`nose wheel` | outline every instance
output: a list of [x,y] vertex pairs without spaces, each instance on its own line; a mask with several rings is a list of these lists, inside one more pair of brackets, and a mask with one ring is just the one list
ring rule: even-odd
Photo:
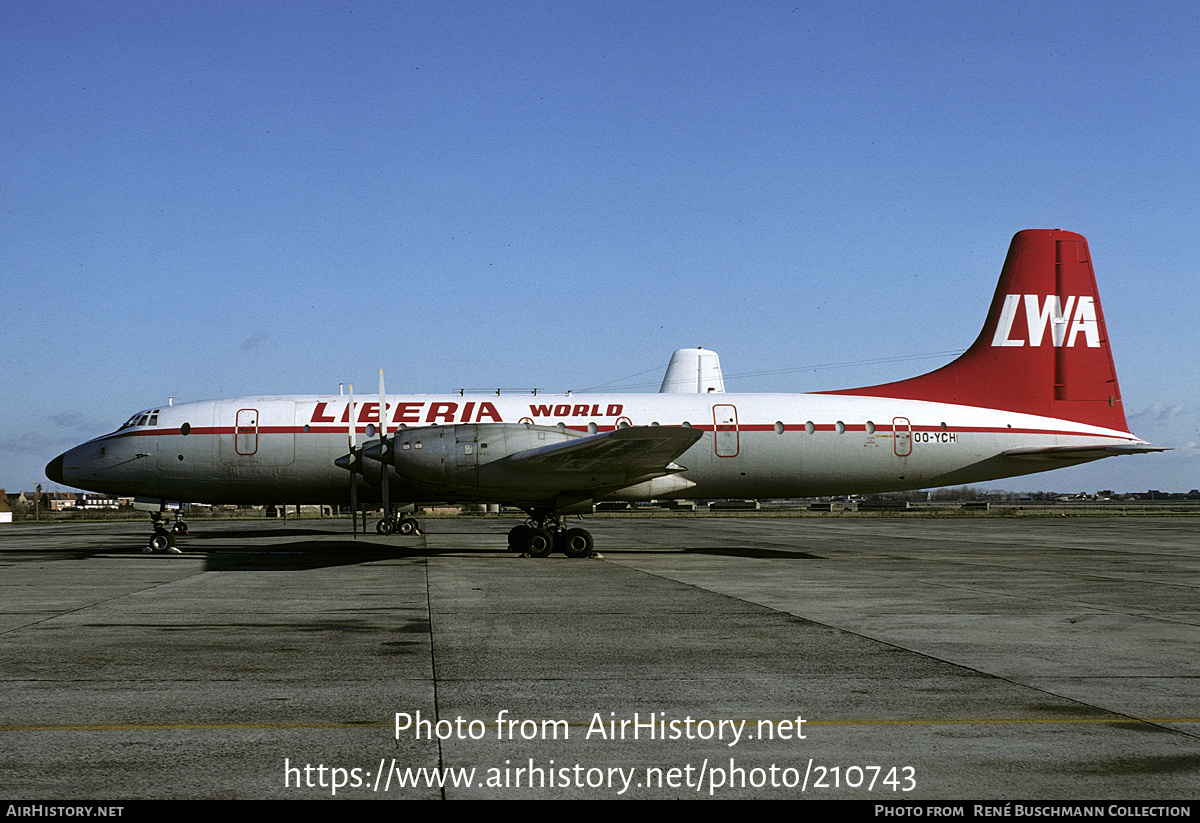
[[175,547],[175,538],[173,532],[163,529],[157,529],[150,538],[144,553],[180,553],[180,550]]
[[153,532],[142,551],[146,553],[157,553],[182,554],[181,550],[176,547],[176,536],[189,534],[186,522],[182,520],[181,514],[177,513],[174,523],[168,526],[164,519],[161,511],[151,513]]
[[155,553],[182,554],[181,550],[176,547],[175,542],[175,531],[160,526],[156,528],[143,549],[143,553]]

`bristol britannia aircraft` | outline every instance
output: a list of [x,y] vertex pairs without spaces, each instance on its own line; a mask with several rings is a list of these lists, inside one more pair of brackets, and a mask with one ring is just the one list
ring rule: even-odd
[[[566,527],[563,518],[605,500],[776,498],[881,492],[973,483],[1089,462],[1111,456],[1164,450],[1129,433],[1086,239],[1063,230],[1027,230],[1014,236],[983,330],[970,349],[948,365],[918,377],[875,386],[807,394],[726,394],[715,358],[700,350],[677,351],[659,393],[565,395],[527,394],[394,396],[377,400],[355,403],[353,396],[250,397],[166,405],[136,413],[118,430],[66,451],[47,466],[47,476],[58,483],[120,496],[211,503],[325,503],[383,504],[379,532],[411,534],[417,521],[396,515],[392,502],[487,502],[520,507],[530,519],[509,532],[509,547],[540,557],[559,549],[573,558],[591,555],[594,541],[586,529]],[[157,516],[151,548],[173,548],[173,536]]]

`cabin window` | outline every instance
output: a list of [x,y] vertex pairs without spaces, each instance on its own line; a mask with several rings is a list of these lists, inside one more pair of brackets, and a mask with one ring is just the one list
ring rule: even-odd
[[867,421],[865,427],[868,435],[874,435],[876,431],[876,425],[871,421]]
[[190,423],[185,422],[180,426],[180,431],[181,435],[185,436],[189,434],[191,430]]
[[595,422],[589,422],[587,428],[589,434],[595,434],[599,428]]
[[844,434],[846,429],[845,425],[843,421],[838,420],[835,424],[835,429],[838,434]]
[[774,429],[777,434],[783,434],[785,429],[784,424],[780,421],[776,421],[774,425]]

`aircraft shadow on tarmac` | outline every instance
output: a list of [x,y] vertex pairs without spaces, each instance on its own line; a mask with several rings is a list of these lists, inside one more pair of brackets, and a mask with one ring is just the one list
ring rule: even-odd
[[[296,541],[256,547],[250,546],[224,548],[208,552],[207,570],[220,571],[296,571],[400,559],[457,555],[494,555],[498,557],[512,557],[509,551],[492,546],[471,548],[460,546],[443,549],[420,547],[389,546],[353,541],[326,541]],[[787,560],[822,560],[827,558],[803,552],[747,547],[687,547],[676,549],[613,549],[609,554],[667,555],[676,554],[703,555],[752,559]],[[553,560],[566,561],[570,559],[554,554]],[[546,560],[529,558],[532,563]]]
[[[146,555],[139,545],[108,545],[84,549],[18,550],[4,553],[0,559],[9,562],[81,561],[119,557],[152,558],[165,562],[199,556],[204,558],[206,571],[299,571],[421,557],[488,555],[504,558],[514,556],[486,534],[471,534],[484,539],[474,546],[467,533],[451,547],[427,547],[424,540],[408,545],[389,545],[372,539],[330,539],[330,532],[312,529],[272,527],[235,532],[197,533],[178,539],[182,555]],[[825,557],[804,552],[754,547],[720,546],[660,547],[615,546],[606,553],[612,556],[628,554],[647,555],[702,555],[751,559],[784,560],[821,560]],[[549,561],[581,562],[556,554]],[[528,558],[529,562],[548,562],[543,559]]]
[[65,550],[59,549],[33,550],[18,550],[6,551],[0,555],[0,567],[17,563],[28,562],[82,561],[100,557],[111,556],[115,551],[110,548]]
[[0,568],[13,563],[131,559],[150,559],[167,563],[199,557],[205,558],[205,571],[299,571],[442,554],[442,552],[413,548],[374,546],[350,542],[306,541],[257,547],[227,547],[216,549],[189,549],[185,544],[181,545],[183,555],[147,555],[138,547],[108,547],[84,550],[45,549],[5,552],[0,558]]
[[189,535],[189,539],[219,539],[228,540],[233,536],[250,539],[299,537],[312,536],[328,536],[330,532],[317,529],[297,527],[289,528],[276,526],[268,528],[255,528],[233,532],[220,532],[206,533],[202,531]]
[[[260,546],[249,545],[208,550],[197,547],[196,551],[209,554],[208,566],[210,570],[232,571],[277,570],[303,570],[407,558],[458,555],[483,555],[512,556],[508,550],[493,546],[466,547],[461,544],[443,549],[420,546],[392,546],[353,540],[331,541],[326,539],[277,543]],[[649,548],[645,549],[624,547],[611,549],[608,554],[668,555],[679,554],[794,561],[827,559],[821,556],[803,552],[754,547],[725,547]],[[265,530],[261,532],[238,533],[238,538],[287,537],[285,530]],[[327,538],[329,533],[298,530],[298,536],[316,534]],[[550,559],[564,561],[569,559],[555,553]],[[180,544],[185,554],[189,551],[185,542]]]
[[426,556],[438,553],[419,548],[389,547],[344,541],[320,540],[291,542],[255,547],[232,547],[200,552],[206,556],[205,570],[230,572],[251,571],[301,571]]

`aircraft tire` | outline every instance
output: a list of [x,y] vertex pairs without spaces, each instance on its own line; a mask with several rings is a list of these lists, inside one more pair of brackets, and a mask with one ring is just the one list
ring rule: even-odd
[[525,524],[520,524],[509,531],[508,536],[508,547],[510,551],[519,552],[525,551],[525,546],[529,533],[533,529]]
[[385,536],[390,534],[392,530],[389,523],[386,519],[382,519],[377,522],[376,527],[377,534]]
[[561,551],[569,558],[586,558],[592,554],[594,542],[591,533],[582,528],[572,528],[565,531],[560,538]]
[[187,524],[183,521],[178,521],[173,524],[171,531],[176,534],[189,534]]
[[530,556],[542,558],[547,557],[551,554],[554,548],[554,542],[553,535],[547,530],[543,528],[532,528],[525,541],[525,550]]
[[171,533],[165,530],[156,530],[149,540],[148,544],[149,548],[156,552],[163,552],[168,550],[173,547],[175,542],[174,537]]
[[418,520],[405,517],[400,520],[396,529],[397,533],[403,536],[410,536],[414,534],[418,531],[419,527]]

